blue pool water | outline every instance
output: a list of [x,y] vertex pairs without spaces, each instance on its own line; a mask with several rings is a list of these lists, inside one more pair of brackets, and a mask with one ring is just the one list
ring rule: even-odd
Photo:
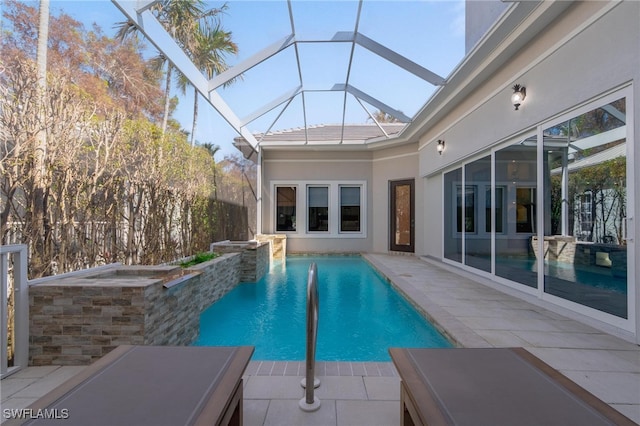
[[389,361],[388,347],[451,347],[450,343],[359,256],[287,257],[286,262],[277,263],[258,283],[242,283],[206,310],[201,316],[200,337],[193,345],[205,346],[255,345],[254,360],[304,360],[306,344],[306,289],[309,264],[315,262],[318,268],[319,322],[316,359],[320,361]]

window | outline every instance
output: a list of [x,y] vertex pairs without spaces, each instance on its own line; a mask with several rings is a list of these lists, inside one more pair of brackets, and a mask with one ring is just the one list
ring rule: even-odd
[[308,232],[325,232],[329,230],[329,188],[325,186],[310,186],[307,188],[308,192]]
[[358,180],[331,181],[311,180],[296,180],[271,181],[271,187],[275,209],[271,225],[273,232],[286,232],[289,238],[329,239],[333,238],[352,239],[360,239],[367,238],[367,208],[367,192],[366,181]]
[[521,233],[535,233],[536,198],[536,189],[528,187],[518,187],[516,190],[516,232]]
[[276,231],[296,231],[296,198],[297,188],[294,186],[281,186],[276,188],[276,210],[277,220]]
[[361,195],[359,186],[340,186],[340,202],[340,232],[359,232],[361,229]]

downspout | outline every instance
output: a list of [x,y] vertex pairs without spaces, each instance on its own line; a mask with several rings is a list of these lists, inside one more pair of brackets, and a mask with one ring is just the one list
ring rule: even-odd
[[262,151],[260,146],[257,146],[257,185],[256,192],[257,190],[256,199],[256,235],[260,235],[263,233],[262,220]]

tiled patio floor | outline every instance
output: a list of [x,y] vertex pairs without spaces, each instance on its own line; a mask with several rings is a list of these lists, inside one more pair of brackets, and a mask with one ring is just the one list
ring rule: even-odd
[[[640,422],[640,350],[638,346],[584,324],[478,283],[471,278],[459,275],[431,262],[414,257],[367,254],[367,258],[434,319],[459,345],[467,347],[503,347],[522,346],[604,401],[636,422]],[[315,392],[322,402],[318,412],[306,413],[298,409],[298,402],[303,395],[300,381],[304,373],[304,363],[250,362],[245,376],[244,399],[244,424],[289,426],[310,425],[334,426],[353,425],[398,425],[400,419],[399,380],[391,363],[318,363],[318,374],[322,384]],[[0,382],[2,409],[24,407],[84,367],[31,367]]]

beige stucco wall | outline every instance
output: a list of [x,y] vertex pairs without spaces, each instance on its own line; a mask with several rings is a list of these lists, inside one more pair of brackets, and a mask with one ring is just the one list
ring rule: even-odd
[[[313,151],[309,150],[301,151],[292,151],[268,150],[263,153],[262,208],[263,221],[262,226],[262,232],[266,234],[276,233],[274,217],[275,207],[273,197],[273,185],[275,181],[281,184],[288,182],[310,182],[320,183],[354,181],[366,181],[366,218],[372,218],[372,200],[371,191],[372,169],[372,153],[367,151]],[[367,252],[372,250],[372,220],[367,220],[365,231],[366,237],[347,237],[333,238],[320,235],[305,235],[303,226],[298,226],[298,233],[287,233],[287,253],[304,252]],[[298,216],[305,215],[304,211],[299,211]]]
[[[418,178],[418,172],[417,143],[381,150],[374,152],[373,165],[373,208],[374,212],[373,223],[374,228],[373,243],[373,251],[378,252],[389,252],[389,180],[415,179],[415,196],[416,214],[423,209],[418,206],[422,205],[423,195],[422,180]],[[416,217],[415,226],[416,252],[422,243],[420,236],[422,235],[423,221]]]
[[[333,238],[329,236],[304,234],[304,228],[298,227],[298,233],[287,233],[287,251],[291,253],[304,252],[387,252],[389,244],[388,238],[389,200],[389,180],[416,179],[416,211],[421,210],[418,206],[422,204],[423,196],[422,180],[418,178],[417,143],[373,151],[283,151],[273,150],[263,152],[262,208],[263,220],[263,233],[275,233],[273,189],[274,183],[282,184],[289,182],[329,182],[366,181],[366,238]],[[423,221],[416,220],[416,243],[420,246],[423,230]],[[299,211],[298,215],[305,214]]]
[[[535,132],[536,125],[618,88],[639,80],[640,28],[640,3],[629,1],[616,6],[607,2],[579,2],[571,7],[549,26],[541,31],[540,35],[514,56],[451,112],[445,119],[440,121],[420,138],[420,175],[426,177],[426,199],[442,199],[441,173],[480,153],[489,153],[489,148],[528,132]],[[438,241],[438,244],[426,243],[425,254],[441,258],[441,236],[438,229],[428,229],[425,233],[425,241]],[[516,112],[510,102],[511,88],[516,82],[527,87],[527,99]],[[446,150],[441,156],[436,153],[435,142],[438,138],[446,140]],[[436,217],[435,206],[428,205],[424,214]],[[606,12],[595,21],[592,17],[602,11]],[[639,120],[635,120],[635,129],[637,134]]]

